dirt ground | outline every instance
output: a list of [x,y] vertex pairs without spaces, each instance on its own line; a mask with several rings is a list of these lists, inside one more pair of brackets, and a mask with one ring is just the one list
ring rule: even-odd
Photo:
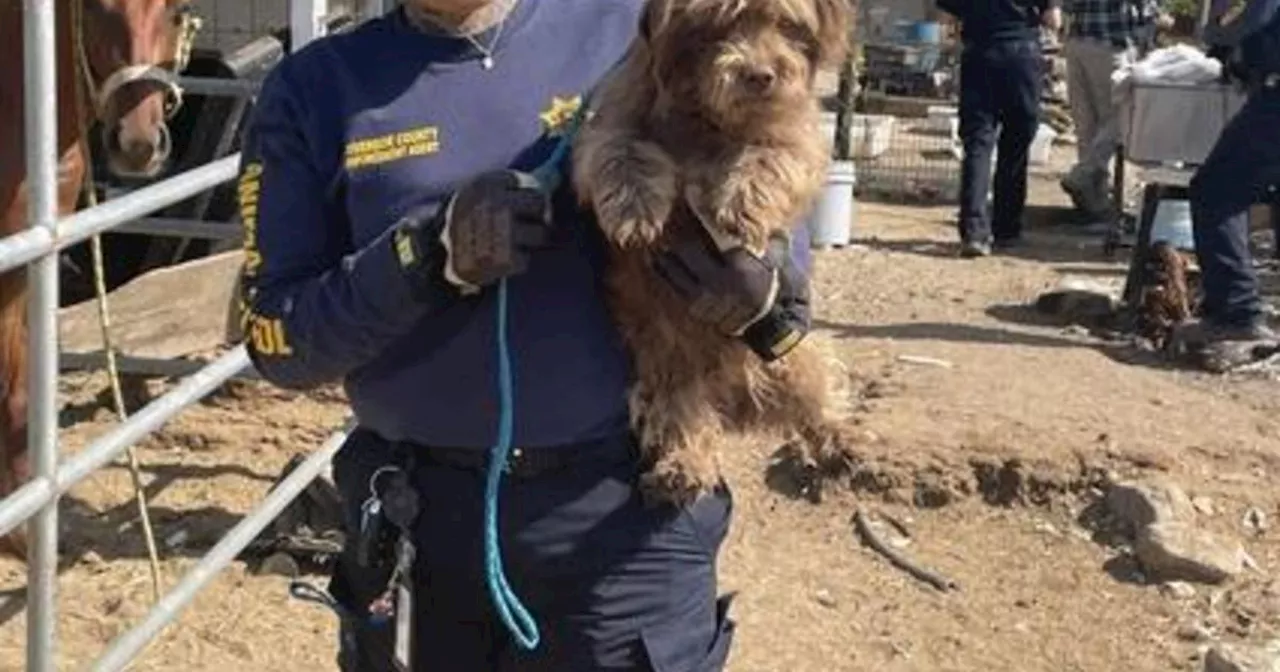
[[[1084,235],[1059,220],[1064,200],[1050,173],[1034,177],[1029,247],[1016,254],[966,262],[954,257],[953,209],[860,204],[853,247],[818,253],[817,291],[821,329],[836,340],[861,389],[866,466],[851,488],[829,489],[819,504],[792,495],[783,476],[769,469],[775,443],[762,436],[732,453],[729,462],[738,508],[721,567],[725,589],[739,592],[734,613],[740,624],[730,669],[743,671],[966,670],[1143,671],[1197,669],[1206,638],[1262,640],[1280,634],[1280,585],[1269,582],[1280,562],[1277,532],[1247,534],[1239,521],[1249,507],[1280,517],[1280,388],[1269,378],[1212,377],[1172,367],[1156,357],[1040,319],[1026,304],[1068,274],[1119,282],[1123,265],[1102,259],[1097,236]],[[182,542],[166,552],[164,576],[168,586],[259,500],[291,455],[314,448],[344,416],[340,394],[294,395],[253,384],[237,384],[181,416],[142,446],[159,538]],[[136,662],[135,670],[332,670],[336,623],[321,607],[288,598],[284,578],[253,576],[239,562],[224,572]],[[104,469],[72,492],[63,509],[65,561],[60,577],[59,669],[81,669],[147,612],[150,584],[125,468]],[[1196,496],[1212,528],[1242,541],[1261,569],[1223,588],[1196,587],[1194,596],[1172,597],[1145,580],[1123,553],[1093,540],[1082,524],[1107,472],[1122,476],[1167,475]],[[942,593],[908,577],[858,542],[850,517],[858,507],[897,516],[913,533],[905,552],[959,583],[960,590]],[[102,403],[103,377],[65,378],[64,434],[68,451],[77,450],[113,422]],[[0,559],[0,670],[22,670],[24,657],[23,565]]]

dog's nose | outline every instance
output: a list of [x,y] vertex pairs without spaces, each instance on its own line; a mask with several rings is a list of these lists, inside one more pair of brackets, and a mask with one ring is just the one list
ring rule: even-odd
[[756,93],[763,93],[769,90],[773,85],[776,80],[776,75],[773,70],[769,69],[760,68],[747,70],[743,76],[745,85],[751,90]]

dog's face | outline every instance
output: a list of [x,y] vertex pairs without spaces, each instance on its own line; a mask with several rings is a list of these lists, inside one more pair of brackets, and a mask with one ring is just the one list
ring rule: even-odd
[[852,15],[851,0],[649,0],[640,28],[641,39],[648,44],[658,88],[675,109],[694,112],[728,131],[767,125],[770,120],[785,120],[792,111],[806,109],[816,71],[836,65],[846,56]]

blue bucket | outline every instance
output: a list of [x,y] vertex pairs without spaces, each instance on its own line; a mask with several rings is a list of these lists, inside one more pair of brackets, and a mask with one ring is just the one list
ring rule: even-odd
[[932,45],[941,43],[942,37],[942,30],[940,22],[924,21],[917,21],[912,24],[908,32],[909,39],[913,42]]
[[1194,252],[1195,246],[1192,224],[1192,220],[1189,201],[1182,199],[1162,199],[1157,203],[1152,223],[1151,234],[1151,242],[1165,241],[1177,249]]
[[854,163],[847,161],[833,161],[829,169],[826,183],[807,219],[807,225],[811,238],[811,248],[822,249],[847,245],[852,239],[852,234],[855,202],[854,191],[856,180]]

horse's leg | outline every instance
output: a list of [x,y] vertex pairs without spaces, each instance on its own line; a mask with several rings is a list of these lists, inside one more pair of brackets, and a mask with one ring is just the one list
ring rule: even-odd
[[0,407],[0,437],[8,454],[10,485],[2,491],[6,495],[30,477],[27,447],[27,341],[28,335],[26,309],[27,295],[25,272],[20,270],[6,274],[0,281],[0,343],[4,392],[3,403]]
[[[0,499],[4,498],[29,480],[32,474],[28,438],[28,334],[27,311],[28,293],[26,267],[0,274],[0,443]],[[59,161],[57,193],[57,215],[63,218],[75,211],[85,175],[83,146],[76,142],[64,150]],[[9,224],[25,219],[27,192],[20,187],[5,222],[8,236],[20,229]],[[25,555],[25,535],[21,526],[0,541],[0,550],[7,546],[21,555]]]
[[[27,430],[27,361],[26,280],[24,268],[0,275],[0,396],[0,477],[0,498],[6,497],[31,477]],[[22,553],[25,548],[24,536],[20,528],[10,534],[5,541],[17,552]]]

